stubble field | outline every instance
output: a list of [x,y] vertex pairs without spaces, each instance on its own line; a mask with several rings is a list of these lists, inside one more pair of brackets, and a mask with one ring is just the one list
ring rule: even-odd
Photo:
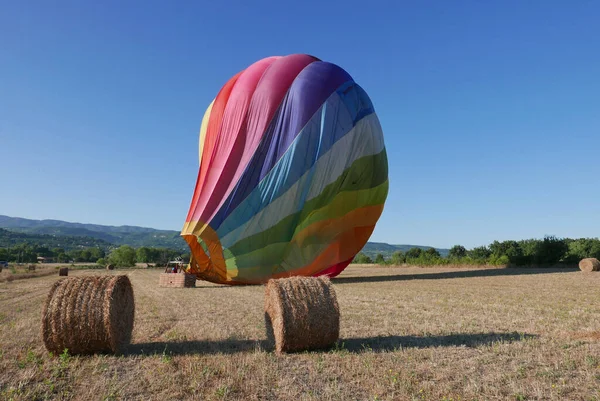
[[132,282],[137,306],[132,344],[124,355],[50,356],[42,344],[40,329],[41,310],[50,287],[59,274],[0,283],[0,399],[149,400],[449,400],[600,400],[600,273],[585,274],[573,269],[483,269],[349,266],[333,283],[341,310],[340,342],[331,350],[282,355],[273,354],[267,343],[263,313],[264,286],[226,287],[198,281],[195,289],[158,288],[159,270],[71,271],[68,275],[127,274]]

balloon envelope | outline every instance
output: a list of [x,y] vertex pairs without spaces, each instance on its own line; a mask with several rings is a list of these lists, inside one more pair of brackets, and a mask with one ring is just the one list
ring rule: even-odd
[[328,275],[332,278],[342,271],[367,242],[382,212],[388,191],[388,175],[387,158],[382,129],[372,103],[365,91],[340,66],[303,54],[263,58],[235,75],[222,87],[205,112],[200,129],[198,177],[182,235],[190,247],[192,255],[187,271],[202,279],[218,283],[235,284],[263,283],[277,277]]

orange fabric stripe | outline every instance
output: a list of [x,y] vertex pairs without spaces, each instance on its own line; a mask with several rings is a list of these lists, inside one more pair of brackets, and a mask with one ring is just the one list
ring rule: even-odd
[[362,227],[355,227],[341,234],[337,237],[335,242],[328,247],[310,264],[298,270],[291,272],[287,272],[277,273],[263,280],[245,280],[242,282],[234,280],[226,282],[230,285],[238,285],[263,284],[270,279],[284,278],[294,276],[311,276],[340,262],[352,258],[360,251],[371,235],[376,225]]
[[376,223],[383,210],[383,204],[378,205],[366,206],[351,211],[343,216],[336,218],[321,220],[310,225],[294,235],[291,242],[297,243],[300,248],[304,241],[311,236],[316,236],[319,238],[330,238],[335,236],[337,232],[346,231],[357,226],[369,226]]
[[337,237],[335,241],[310,264],[294,273],[296,274],[309,275],[317,273],[333,265],[351,258],[360,251],[371,235],[376,225],[362,227],[355,227],[343,233]]
[[192,260],[190,264],[189,272],[196,274],[198,278],[206,278],[210,281],[224,283],[229,281],[230,277],[227,271],[222,246],[215,231],[208,227],[202,234],[201,238],[206,243],[210,257],[206,253],[198,241],[196,235],[184,235],[184,238],[190,247],[192,254]]

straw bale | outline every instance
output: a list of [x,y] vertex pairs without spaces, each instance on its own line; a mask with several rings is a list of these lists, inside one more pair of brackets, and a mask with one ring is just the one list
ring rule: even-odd
[[59,269],[59,276],[68,276],[68,267],[64,267]]
[[113,270],[114,268],[114,266],[112,264],[108,264],[106,267],[107,270]]
[[195,287],[196,281],[196,276],[192,274],[184,273],[161,273],[159,279],[159,287],[182,288],[191,288]]
[[119,353],[130,343],[134,320],[135,308],[133,289],[129,278],[123,274],[115,276],[98,276],[72,277],[59,280],[51,287],[44,305],[42,315],[42,335],[45,346],[50,351],[56,354],[62,353],[66,347],[70,354],[88,354],[98,352],[106,352]]
[[579,267],[581,271],[585,272],[600,271],[600,262],[598,259],[594,258],[584,258],[586,259],[582,259],[579,263]]
[[320,277],[296,277],[268,280],[265,289],[265,319],[268,340],[275,348],[278,353],[327,348],[333,345],[339,339],[339,326],[340,314],[335,291],[328,277],[322,276]]

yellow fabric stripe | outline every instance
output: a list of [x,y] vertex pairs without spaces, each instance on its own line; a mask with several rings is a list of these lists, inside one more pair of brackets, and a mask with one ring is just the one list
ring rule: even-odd
[[213,99],[213,100],[208,107],[205,112],[204,116],[202,120],[199,136],[199,165],[201,164],[202,156],[202,155],[206,133],[210,116],[215,99]]

